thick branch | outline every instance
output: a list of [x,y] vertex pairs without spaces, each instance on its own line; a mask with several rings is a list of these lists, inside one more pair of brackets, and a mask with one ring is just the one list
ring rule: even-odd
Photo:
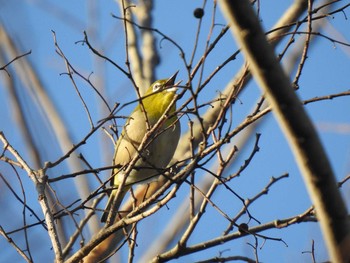
[[245,55],[252,73],[265,93],[268,100],[272,107],[276,117],[290,144],[299,167],[303,175],[307,188],[315,207],[328,248],[332,262],[349,262],[350,258],[349,243],[350,245],[349,226],[346,208],[338,189],[330,164],[315,130],[301,103],[293,89],[289,80],[283,71],[274,54],[272,46],[268,44],[264,33],[249,1],[236,1],[220,0],[221,7],[232,28],[233,33]]

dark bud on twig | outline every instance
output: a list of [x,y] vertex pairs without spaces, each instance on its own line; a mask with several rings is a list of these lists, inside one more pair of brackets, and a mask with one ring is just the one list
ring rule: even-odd
[[246,223],[243,223],[239,225],[238,230],[240,233],[245,234],[247,233],[249,227],[248,226]]
[[193,13],[195,17],[199,19],[203,17],[204,15],[204,10],[201,8],[197,8],[193,11],[195,12]]

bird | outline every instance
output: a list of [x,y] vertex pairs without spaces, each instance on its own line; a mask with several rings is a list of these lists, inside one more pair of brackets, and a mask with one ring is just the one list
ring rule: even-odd
[[[176,104],[171,102],[174,100],[177,88],[180,82],[174,84],[178,71],[168,79],[163,79],[155,81],[146,91],[145,95],[140,99],[138,104],[133,111],[127,120],[119,137],[115,145],[115,150],[113,160],[113,167],[111,183],[112,187],[106,207],[101,218],[101,222],[106,222],[113,204],[116,212],[125,196],[133,184],[146,183],[156,180],[164,172],[172,158],[179,142],[181,130],[180,123],[176,114]],[[147,144],[139,152],[138,149],[145,136],[152,127],[161,119],[164,114],[170,117],[162,119],[162,123],[158,126]],[[127,175],[123,172],[127,170],[128,164],[138,155],[139,157],[135,164]],[[122,185],[120,193],[117,197],[118,188]],[[171,104],[173,105],[168,109]]]

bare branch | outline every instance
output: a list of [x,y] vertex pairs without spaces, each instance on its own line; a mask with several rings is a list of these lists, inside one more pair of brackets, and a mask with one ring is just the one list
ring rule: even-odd
[[155,256],[151,262],[155,263],[164,262],[171,259],[175,259],[192,253],[205,250],[210,248],[216,246],[220,245],[229,241],[235,240],[247,235],[255,235],[260,232],[270,229],[277,228],[286,227],[287,222],[289,227],[289,225],[298,223],[303,222],[316,222],[315,218],[309,215],[310,214],[304,215],[296,216],[279,220],[272,221],[258,226],[252,227],[248,230],[244,232],[238,231],[228,235],[224,235],[205,242],[200,243],[190,246],[186,247],[182,247],[176,246],[175,248],[168,251],[162,254]]
[[338,190],[330,164],[317,135],[310,120],[307,116],[282,69],[274,55],[272,47],[268,45],[267,41],[256,16],[248,1],[243,1],[231,2],[223,0],[221,2],[223,11],[226,17],[231,24],[233,32],[244,51],[251,69],[273,108],[281,126],[284,131],[296,158],[305,180],[308,189],[315,206],[318,215],[320,219],[321,227],[333,261],[338,262],[346,262],[350,260],[350,252],[347,248],[350,242],[350,238],[349,231],[350,227],[347,217],[347,210],[343,200]]
[[37,191],[38,195],[38,200],[43,212],[48,229],[48,233],[51,239],[52,245],[55,252],[55,259],[58,263],[63,262],[61,244],[58,238],[57,228],[55,222],[54,224],[54,219],[49,206],[48,200],[45,193],[45,190],[47,182],[47,176],[45,175],[45,171],[41,170],[37,171],[32,170],[20,155],[11,145],[7,140],[4,134],[0,131],[0,140],[4,144],[4,149],[8,150],[23,167],[26,172],[33,182]]
[[7,67],[15,61],[25,56],[30,55],[32,51],[31,50],[21,55],[16,56],[16,57],[3,66],[1,68],[0,66],[0,70],[2,70],[6,71],[6,72],[10,78],[10,75],[6,68]]
[[15,242],[14,243],[13,239],[8,236],[2,227],[1,225],[0,228],[0,235],[1,235],[6,239],[9,244],[10,244],[15,248],[19,255],[21,255],[26,262],[32,262],[32,260],[27,256],[23,250],[19,248]]

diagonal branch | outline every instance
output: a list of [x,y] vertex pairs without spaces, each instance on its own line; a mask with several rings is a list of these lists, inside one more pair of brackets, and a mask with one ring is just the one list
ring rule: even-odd
[[333,262],[350,262],[350,252],[348,248],[350,243],[349,226],[345,204],[338,190],[334,175],[328,159],[315,130],[301,103],[293,89],[290,82],[275,56],[272,47],[267,41],[258,19],[248,1],[235,1],[221,0],[220,4],[223,12],[232,27],[233,33],[245,55],[252,73],[263,90],[274,111],[276,117],[288,140],[302,174],[315,208],[331,258]]

